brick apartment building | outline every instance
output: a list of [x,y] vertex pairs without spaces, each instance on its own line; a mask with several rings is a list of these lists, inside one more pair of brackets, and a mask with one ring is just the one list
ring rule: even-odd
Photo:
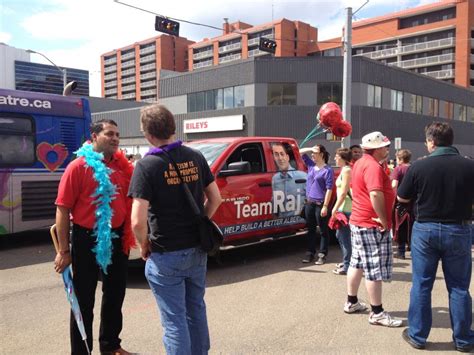
[[[474,0],[444,0],[438,2],[353,23],[352,39],[353,49],[353,55],[360,55],[392,65],[423,74],[468,88],[474,89]],[[338,37],[319,44],[316,52],[309,54],[327,56],[342,55],[341,45],[336,43],[342,39]]]
[[158,96],[157,88],[161,70],[180,71],[187,71],[187,60],[188,46],[194,42],[190,41],[185,38],[165,35],[161,35],[101,55],[102,97],[116,99],[143,101],[153,102],[157,100]]

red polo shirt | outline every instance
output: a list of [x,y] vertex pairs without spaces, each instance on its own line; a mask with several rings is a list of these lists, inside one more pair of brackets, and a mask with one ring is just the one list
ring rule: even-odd
[[352,176],[351,180],[353,201],[352,206],[352,211],[350,219],[350,223],[356,226],[370,228],[380,226],[371,219],[378,217],[372,206],[369,193],[372,191],[382,191],[385,199],[385,212],[389,227],[391,229],[392,219],[391,213],[395,198],[395,192],[391,185],[390,177],[386,173],[384,169],[374,157],[368,154],[364,154],[363,157],[356,161],[352,169]]
[[[95,216],[96,206],[93,202],[97,199],[92,197],[94,193],[98,183],[94,180],[92,168],[86,166],[85,161],[83,157],[79,157],[70,163],[65,170],[60,182],[58,189],[58,195],[55,204],[70,209],[73,223],[77,224],[85,228],[92,229],[96,220]],[[117,192],[114,199],[111,203],[111,207],[113,211],[112,224],[112,228],[119,228],[125,221],[127,213],[126,205],[128,189],[124,173],[118,169],[117,159],[113,158],[106,164],[112,171],[110,178],[112,182],[116,187]]]

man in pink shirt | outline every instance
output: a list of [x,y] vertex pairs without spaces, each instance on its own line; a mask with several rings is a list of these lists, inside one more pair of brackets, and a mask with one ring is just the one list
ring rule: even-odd
[[353,202],[350,220],[352,247],[352,254],[347,279],[348,297],[344,307],[345,313],[352,313],[364,311],[368,308],[364,303],[359,302],[357,296],[359,286],[364,272],[366,285],[371,307],[369,318],[369,324],[391,327],[398,327],[402,325],[402,321],[391,317],[382,307],[382,281],[390,281],[392,274],[392,266],[393,262],[390,232],[391,224],[391,212],[395,197],[389,176],[385,172],[380,162],[385,160],[389,153],[390,140],[379,132],[373,132],[363,136],[361,146],[364,150],[364,155],[354,165],[352,171],[352,194]]

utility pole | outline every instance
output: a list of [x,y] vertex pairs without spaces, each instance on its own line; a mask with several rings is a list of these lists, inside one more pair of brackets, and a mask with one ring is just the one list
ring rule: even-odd
[[[351,123],[351,103],[352,81],[352,8],[348,7],[346,10],[346,22],[344,34],[343,49],[344,53],[343,74],[343,106],[342,111],[344,119],[349,123]],[[342,139],[341,143],[341,147],[349,148],[351,145],[350,135]]]

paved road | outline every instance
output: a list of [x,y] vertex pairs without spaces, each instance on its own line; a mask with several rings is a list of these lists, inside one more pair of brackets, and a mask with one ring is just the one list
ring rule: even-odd
[[[400,329],[391,329],[368,325],[367,314],[347,315],[341,310],[346,296],[344,277],[331,274],[335,263],[340,261],[340,253],[337,245],[331,246],[328,264],[321,266],[301,264],[300,260],[305,246],[301,238],[228,251],[223,258],[223,266],[210,262],[206,297],[212,344],[212,354],[385,354],[418,353],[402,341]],[[64,354],[69,353],[68,308],[60,277],[53,272],[53,248],[46,234],[38,234],[11,241],[0,240],[0,354]],[[122,334],[124,348],[140,354],[160,354],[164,353],[161,341],[162,332],[156,305],[140,268],[131,268],[129,275],[129,282],[124,308],[124,328]],[[454,353],[451,336],[447,296],[443,279],[439,273],[433,294],[434,320],[428,350],[444,353]],[[393,282],[384,284],[384,307],[394,315],[406,319],[410,286],[410,260],[396,261]],[[360,298],[368,299],[362,284]],[[98,342],[94,338],[94,353],[98,353]],[[95,337],[98,333],[98,322],[95,326]],[[95,315],[99,314],[98,304]]]

